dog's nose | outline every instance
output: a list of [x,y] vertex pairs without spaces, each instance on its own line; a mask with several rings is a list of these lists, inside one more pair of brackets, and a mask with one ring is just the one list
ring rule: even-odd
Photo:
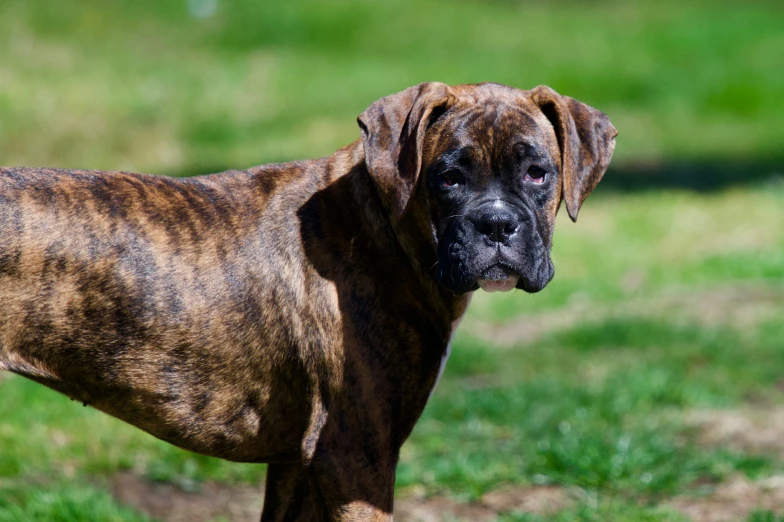
[[495,210],[478,215],[477,219],[474,220],[474,224],[477,231],[485,236],[492,242],[498,243],[506,241],[516,232],[519,227],[519,221],[511,213],[500,210]]

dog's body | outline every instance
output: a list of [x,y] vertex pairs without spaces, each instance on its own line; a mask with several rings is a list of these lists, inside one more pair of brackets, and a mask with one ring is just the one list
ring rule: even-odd
[[364,138],[326,158],[187,179],[175,179],[120,173],[0,168],[0,368],[17,372],[189,450],[238,462],[270,462],[263,520],[390,520],[397,453],[424,408],[442,368],[453,329],[475,288],[539,290],[553,277],[549,254],[552,225],[562,194],[572,217],[603,174],[611,155],[615,130],[604,115],[544,88],[526,92],[492,84],[452,87],[426,83],[378,101],[359,118]]

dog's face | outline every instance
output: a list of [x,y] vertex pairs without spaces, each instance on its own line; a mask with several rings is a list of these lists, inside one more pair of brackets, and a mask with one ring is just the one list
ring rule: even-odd
[[554,130],[541,112],[529,110],[523,103],[510,104],[488,100],[483,103],[457,103],[432,124],[425,139],[421,177],[422,189],[425,193],[437,242],[438,264],[436,275],[444,285],[457,292],[471,291],[479,285],[486,290],[510,290],[515,287],[531,292],[540,291],[550,280],[554,272],[549,255],[553,225],[560,198],[559,174],[560,154]]
[[426,221],[438,258],[432,270],[439,282],[458,294],[481,287],[488,291],[505,291],[517,288],[534,293],[544,288],[554,274],[550,253],[554,221],[563,196],[573,220],[582,202],[600,180],[611,158],[616,131],[604,114],[542,86],[529,92],[494,84],[448,87],[442,84],[424,84],[376,102],[361,118],[367,166],[395,220],[416,214],[418,222]]

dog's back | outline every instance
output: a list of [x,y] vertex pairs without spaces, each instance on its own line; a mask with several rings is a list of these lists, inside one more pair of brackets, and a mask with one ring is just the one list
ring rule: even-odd
[[[272,166],[267,173],[256,169],[188,179],[177,179],[124,173],[0,168],[0,367],[24,375],[186,448],[235,460],[261,460],[297,447],[303,428],[276,433],[274,429],[260,430],[259,411],[283,412],[307,419],[296,410],[307,407],[292,398],[291,386],[299,387],[295,377],[279,375],[274,368],[286,366],[276,358],[290,356],[267,348],[295,338],[290,321],[271,320],[270,316],[282,313],[274,294],[287,291],[271,268],[300,247],[294,216],[267,217],[264,208],[279,205],[274,194],[289,198],[285,190],[301,173]],[[295,287],[302,277],[290,273],[284,280]],[[264,423],[275,427],[274,417]]]

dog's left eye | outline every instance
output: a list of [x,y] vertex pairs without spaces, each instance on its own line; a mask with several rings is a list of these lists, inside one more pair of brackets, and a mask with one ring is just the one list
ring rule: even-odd
[[539,184],[544,182],[546,178],[546,171],[540,167],[534,166],[530,166],[524,178],[527,182],[528,181]]
[[440,175],[441,179],[441,184],[445,187],[449,188],[464,183],[464,176],[460,171],[456,170],[449,170]]

